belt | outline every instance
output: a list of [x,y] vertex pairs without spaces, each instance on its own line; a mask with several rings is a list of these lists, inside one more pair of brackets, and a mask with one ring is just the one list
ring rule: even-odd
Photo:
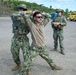
[[23,39],[27,37],[25,34],[20,34],[18,35],[14,35],[15,37],[19,39]]
[[35,48],[39,49],[43,49],[45,47],[33,47],[33,49],[37,49]]
[[43,47],[38,47],[38,49],[43,49]]

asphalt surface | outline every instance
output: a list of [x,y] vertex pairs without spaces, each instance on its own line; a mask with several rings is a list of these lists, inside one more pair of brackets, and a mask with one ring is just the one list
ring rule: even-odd
[[[31,73],[30,71],[31,75],[76,75],[76,22],[68,21],[67,20],[67,25],[64,29],[64,43],[65,51],[65,55],[60,54],[60,51],[58,47],[58,51],[52,51],[53,47],[53,31],[51,27],[50,22],[48,24],[45,28],[45,36],[47,48],[47,50],[49,53],[51,59],[53,59],[54,63],[59,66],[63,68],[63,70],[57,71],[55,71],[51,70],[50,66],[46,63],[46,61],[39,56],[37,57],[35,61],[33,61],[32,66],[33,64],[32,68]],[[12,70],[11,72],[11,69],[14,65],[15,67],[15,64],[13,60],[12,55],[10,51],[11,41],[13,35],[12,32],[12,22],[10,18],[11,17],[0,17],[0,75],[17,75],[17,73],[18,71],[13,72]],[[22,63],[23,61],[22,50],[21,52],[20,50],[20,57]],[[31,37],[29,33],[28,37],[30,38],[30,44],[31,42]]]

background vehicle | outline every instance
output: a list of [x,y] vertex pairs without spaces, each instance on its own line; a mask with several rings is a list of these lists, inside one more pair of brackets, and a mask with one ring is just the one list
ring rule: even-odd
[[68,15],[69,20],[72,21],[76,21],[76,12],[69,12]]
[[51,19],[54,19],[57,15],[57,13],[51,13],[50,16],[51,14]]

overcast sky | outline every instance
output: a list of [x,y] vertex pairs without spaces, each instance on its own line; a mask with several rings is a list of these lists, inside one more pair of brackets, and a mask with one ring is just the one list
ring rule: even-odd
[[72,11],[76,11],[76,0],[22,0],[25,1],[30,2],[34,2],[38,4],[42,4],[47,7],[53,6],[51,7],[53,8],[57,9],[55,8],[60,8],[64,10],[67,9],[69,9],[69,12],[71,10]]

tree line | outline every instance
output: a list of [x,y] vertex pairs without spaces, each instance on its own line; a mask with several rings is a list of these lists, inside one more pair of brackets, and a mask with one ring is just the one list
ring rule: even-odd
[[33,2],[33,3],[23,1],[19,0],[0,0],[0,4],[1,3],[5,5],[10,8],[12,9],[10,10],[16,10],[16,6],[20,4],[26,4],[27,8],[27,9],[32,10],[36,10],[34,9],[42,11],[43,13],[43,11],[49,13],[47,12],[51,13],[49,12],[55,12],[55,8],[54,10],[51,5],[49,8],[44,6],[45,5],[41,4],[40,5],[36,3]]
[[[23,1],[19,0],[0,0],[0,3],[10,8],[11,10],[16,11],[16,7],[20,4],[26,4],[28,10],[36,10],[34,9],[39,10],[42,12],[50,13],[54,13],[56,9],[53,9],[51,5],[49,6],[51,7],[47,7],[43,5],[45,4],[40,4],[40,5],[36,3],[33,2],[33,3]],[[69,11],[67,8],[65,11],[63,9],[64,15],[67,15]]]

